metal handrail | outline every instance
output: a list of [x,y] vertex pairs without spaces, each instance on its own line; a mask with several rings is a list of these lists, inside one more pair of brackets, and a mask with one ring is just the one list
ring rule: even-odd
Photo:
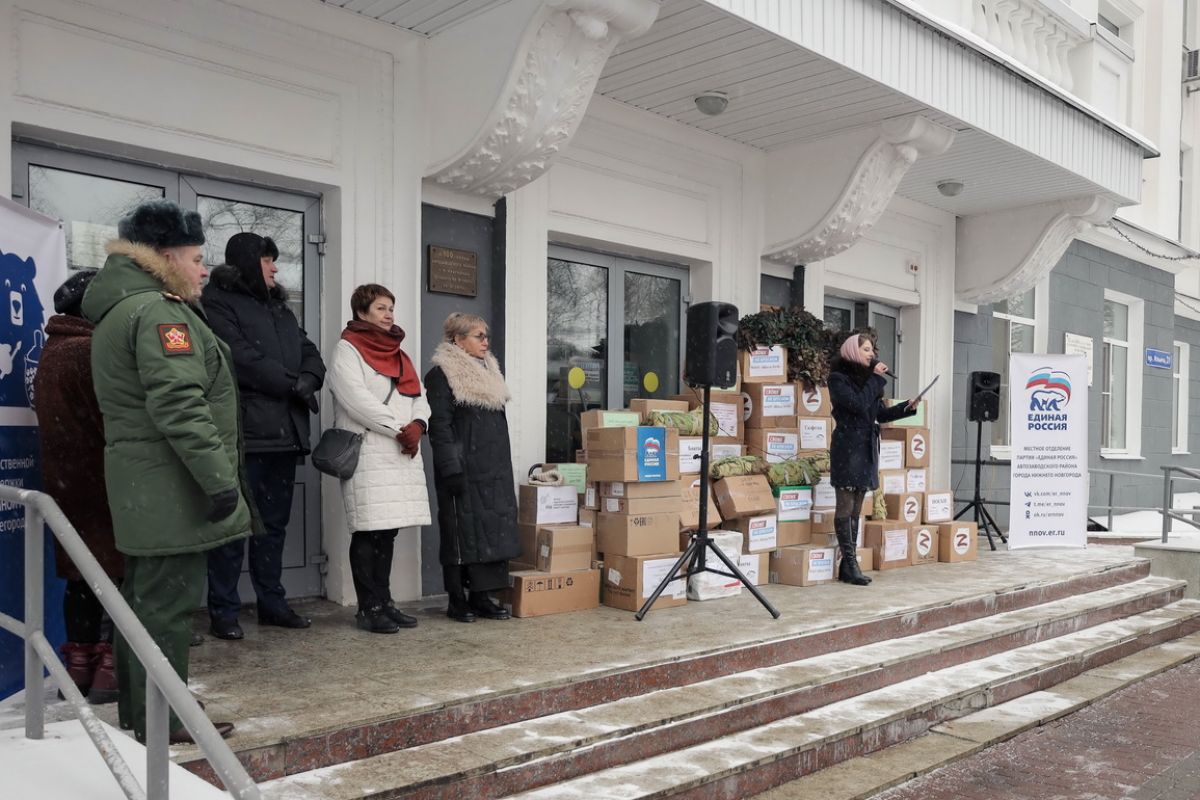
[[[85,729],[129,800],[164,800],[169,797],[169,714],[174,710],[230,794],[238,800],[260,800],[260,791],[142,624],[53,499],[42,492],[0,485],[0,499],[25,506],[24,598],[25,622],[0,612],[0,627],[24,639],[25,707],[25,738],[38,740],[44,737],[45,715],[42,670],[45,665],[64,697],[71,703]],[[49,527],[109,615],[115,627],[146,670],[146,715],[147,735],[146,789],[142,788],[44,636],[43,579],[44,527]]]
[[[1168,519],[1177,519],[1200,529],[1200,520],[1195,519],[1200,513],[1200,508],[1171,508],[1174,481],[1193,481],[1200,482],[1200,471],[1174,466],[1163,466],[1164,476],[1164,502],[1162,506],[1120,506],[1112,504],[1116,477],[1139,477],[1157,481],[1158,475],[1089,468],[1089,476],[1094,473],[1108,476],[1108,504],[1088,504],[1087,509],[1107,509],[1107,530],[1112,531],[1113,511],[1155,511],[1163,514],[1163,529],[1162,540],[1165,544],[1170,527]],[[1011,466],[1012,460],[989,458],[980,461],[981,466],[1003,467]],[[966,466],[975,464],[975,459],[952,459],[950,464]],[[1006,501],[989,500],[987,504],[1005,506],[1010,504]],[[1172,472],[1182,473],[1184,477],[1170,478]],[[1194,519],[1184,518],[1181,514],[1192,514]],[[955,498],[955,502],[969,502],[960,498]]]
[[[1176,480],[1200,480],[1200,471],[1177,466],[1166,465],[1161,467],[1163,473],[1164,489],[1162,543],[1166,545],[1171,526],[1169,520],[1174,519],[1185,522],[1200,529],[1200,523],[1192,519],[1188,519],[1177,513],[1171,507],[1173,500],[1174,484]],[[1184,478],[1174,478],[1173,473],[1180,473]]]

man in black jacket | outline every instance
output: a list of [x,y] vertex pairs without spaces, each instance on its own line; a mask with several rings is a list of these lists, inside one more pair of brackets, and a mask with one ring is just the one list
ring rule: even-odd
[[[215,269],[201,297],[213,331],[230,346],[239,388],[246,466],[253,497],[266,533],[250,539],[250,576],[256,594],[259,624],[305,629],[312,623],[289,608],[281,581],[283,546],[291,509],[297,457],[310,452],[310,415],[318,412],[316,395],[324,382],[325,368],[316,346],[306,336],[286,302],[286,290],[276,283],[278,249],[272,240],[253,233],[238,233],[227,242],[224,265]],[[209,609],[212,635],[225,639],[240,639],[244,636],[237,619],[240,602],[238,586],[244,550],[241,540],[208,551]]]

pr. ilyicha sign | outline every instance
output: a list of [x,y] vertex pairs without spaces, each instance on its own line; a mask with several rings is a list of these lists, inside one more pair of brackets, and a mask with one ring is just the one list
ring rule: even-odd
[[1164,369],[1172,369],[1173,365],[1173,358],[1172,353],[1150,348],[1145,348],[1145,363],[1148,367]]

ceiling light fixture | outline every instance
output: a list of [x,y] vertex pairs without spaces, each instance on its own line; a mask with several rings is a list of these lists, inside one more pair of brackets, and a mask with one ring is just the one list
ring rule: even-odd
[[709,90],[697,95],[694,99],[695,104],[699,111],[709,116],[715,116],[720,114],[726,110],[729,102],[729,97],[725,92],[713,90]]
[[949,179],[940,181],[936,184],[938,190],[943,196],[950,197],[958,196],[964,190],[964,183],[960,180]]

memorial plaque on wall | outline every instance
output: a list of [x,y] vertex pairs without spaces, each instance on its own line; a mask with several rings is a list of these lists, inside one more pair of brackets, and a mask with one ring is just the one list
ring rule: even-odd
[[477,297],[477,256],[475,252],[430,245],[428,249],[428,278],[427,285],[428,291],[472,297]]

